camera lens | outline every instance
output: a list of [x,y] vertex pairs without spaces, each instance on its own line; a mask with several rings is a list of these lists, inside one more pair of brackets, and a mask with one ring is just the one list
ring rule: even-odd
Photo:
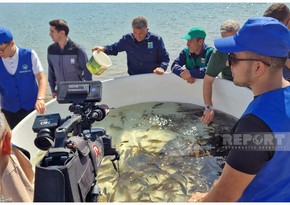
[[37,136],[34,141],[34,143],[37,148],[42,150],[45,151],[52,147],[54,144],[54,140],[51,134],[51,131],[49,129],[45,128],[43,129],[42,129],[38,132]]

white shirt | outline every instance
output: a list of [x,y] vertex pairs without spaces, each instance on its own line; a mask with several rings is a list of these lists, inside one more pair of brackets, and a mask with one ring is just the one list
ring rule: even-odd
[[[16,51],[13,57],[3,58],[2,59],[4,65],[8,72],[12,75],[14,75],[17,69],[19,57],[19,49],[16,45]],[[34,74],[35,74],[39,73],[43,71],[43,68],[37,54],[33,49],[32,52],[31,58],[32,62],[32,69]]]

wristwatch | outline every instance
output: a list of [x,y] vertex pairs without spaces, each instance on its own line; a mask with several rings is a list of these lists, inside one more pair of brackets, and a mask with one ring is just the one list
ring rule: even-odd
[[39,100],[45,100],[45,98],[41,96],[40,96],[36,99]]
[[210,105],[205,105],[205,110],[212,110],[214,108]]

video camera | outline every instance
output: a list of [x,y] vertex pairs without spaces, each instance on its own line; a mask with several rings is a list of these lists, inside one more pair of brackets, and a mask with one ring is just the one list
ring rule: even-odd
[[111,160],[115,168],[114,160],[119,160],[120,156],[116,150],[111,145],[111,136],[106,134],[105,130],[101,128],[92,128],[93,122],[103,120],[109,112],[109,107],[106,105],[97,105],[96,102],[101,102],[101,97],[102,85],[100,81],[86,81],[82,82],[76,81],[64,81],[57,84],[57,101],[60,103],[73,103],[69,107],[69,111],[74,114],[63,119],[57,114],[41,115],[36,117],[32,129],[37,135],[34,142],[36,147],[42,150],[47,151],[44,157],[37,163],[35,173],[35,183],[34,202],[96,202],[98,196],[100,192],[96,180],[98,169],[104,156],[111,155],[115,155]]

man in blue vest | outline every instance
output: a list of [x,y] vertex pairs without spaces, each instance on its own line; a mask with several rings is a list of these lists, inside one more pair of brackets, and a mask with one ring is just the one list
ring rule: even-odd
[[204,29],[197,27],[193,27],[195,28],[190,29],[188,33],[181,38],[187,40],[187,48],[183,49],[177,58],[176,58],[171,67],[172,72],[188,82],[188,83],[192,84],[195,82],[195,78],[202,79],[204,78],[207,65],[209,61],[213,48],[207,46],[204,42],[206,35]]
[[222,52],[229,53],[228,62],[233,74],[233,81],[236,85],[251,88],[254,98],[234,127],[229,142],[228,139],[223,141],[223,145],[230,145],[231,149],[226,159],[226,162],[222,174],[207,194],[196,193],[191,196],[190,201],[214,202],[228,201],[255,202],[290,202],[290,151],[290,134],[290,83],[283,78],[283,67],[287,59],[287,56],[290,49],[290,33],[287,27],[274,18],[268,17],[255,17],[248,20],[235,36],[217,39],[215,41],[216,48]]
[[45,111],[45,104],[46,82],[44,71],[36,52],[32,50],[24,48],[19,48],[14,44],[12,33],[7,29],[0,26],[0,81],[1,109],[7,120],[11,129],[12,129],[26,116],[35,109],[42,115]]

